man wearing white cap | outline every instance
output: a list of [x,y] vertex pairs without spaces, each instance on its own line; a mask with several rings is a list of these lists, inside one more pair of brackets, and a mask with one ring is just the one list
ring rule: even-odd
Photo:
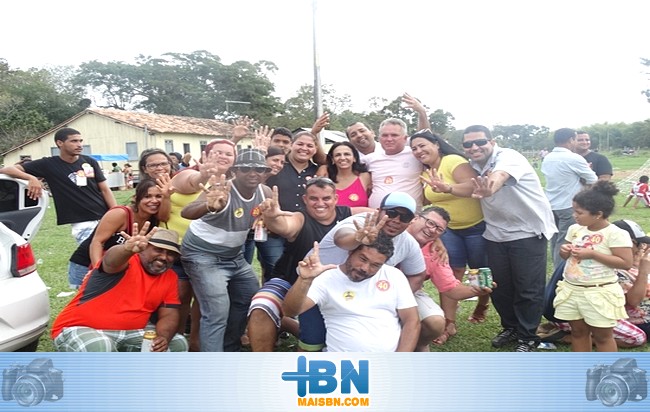
[[158,333],[152,344],[152,351],[188,351],[188,343],[182,335],[176,333],[179,317],[180,302],[178,296],[177,276],[171,268],[180,253],[177,233],[171,230],[155,228],[148,232],[150,222],[146,222],[138,233],[137,222],[133,228],[133,236],[121,233],[127,239],[125,243],[111,247],[98,264],[86,277],[77,294],[58,316],[53,325],[51,335],[58,351],[77,352],[140,351],[145,329],[153,314],[157,314],[157,322],[150,327]]
[[[437,330],[436,338],[444,329],[444,313],[422,289],[423,282],[426,276],[426,269],[424,259],[417,241],[406,230],[416,213],[416,201],[405,192],[394,192],[385,196],[380,203],[379,212],[374,214],[358,214],[350,217],[337,224],[320,242],[320,260],[322,264],[341,264],[346,260],[350,251],[355,249],[360,245],[373,243],[380,231],[393,240],[394,254],[385,264],[399,268],[406,276],[417,301],[422,327],[421,337],[426,332],[429,336],[432,330]],[[320,351],[325,345],[325,327],[318,309],[314,307],[300,315],[300,348],[309,351]],[[419,342],[417,347],[422,347]]]

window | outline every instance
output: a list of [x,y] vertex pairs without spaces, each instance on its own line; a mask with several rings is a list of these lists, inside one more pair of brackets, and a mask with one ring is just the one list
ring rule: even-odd
[[137,142],[126,142],[125,145],[126,152],[130,161],[135,161],[139,160],[139,155],[138,151]]
[[168,153],[173,152],[174,150],[173,140],[165,140],[164,143],[165,147],[165,151]]
[[200,141],[200,152],[202,153],[205,149],[205,148],[207,145],[207,141]]
[[[55,157],[60,155],[60,150],[56,145],[55,147],[51,147],[51,157]],[[89,145],[83,145],[83,149],[82,154],[85,155],[89,155],[92,153],[91,146]]]
[[188,143],[183,143],[183,153],[181,154],[189,153],[191,152],[190,148],[190,144]]

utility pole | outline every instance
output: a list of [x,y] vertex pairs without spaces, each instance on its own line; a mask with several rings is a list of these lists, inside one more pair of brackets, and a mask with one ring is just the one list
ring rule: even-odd
[[317,0],[312,0],[313,20],[313,44],[314,66],[314,88],[313,86],[314,100],[315,120],[319,118],[323,113],[323,108],[321,90],[320,70],[317,43]]

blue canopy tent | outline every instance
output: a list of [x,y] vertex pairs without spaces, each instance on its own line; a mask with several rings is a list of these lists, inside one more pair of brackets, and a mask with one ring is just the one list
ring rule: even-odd
[[128,161],[128,154],[90,154],[89,156],[93,158],[98,161],[108,161],[112,162],[123,161]]
[[[108,184],[112,189],[120,187],[125,186],[125,181],[123,172],[110,172],[111,169],[100,163],[100,165],[105,171]],[[125,162],[129,160],[128,154],[91,154],[88,156],[93,158],[99,162]]]

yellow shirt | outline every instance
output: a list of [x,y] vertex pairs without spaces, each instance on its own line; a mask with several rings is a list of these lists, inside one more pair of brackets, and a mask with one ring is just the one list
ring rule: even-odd
[[[424,192],[425,198],[432,204],[444,208],[450,215],[451,219],[448,226],[452,229],[465,229],[473,226],[481,222],[483,218],[479,199],[471,198],[458,197],[451,194],[434,192],[429,185],[426,185]],[[469,162],[460,155],[450,154],[442,157],[438,172],[442,174],[443,182],[450,184],[457,184],[453,177],[453,171],[460,165]],[[428,178],[428,171],[424,171],[423,176]]]
[[176,231],[179,235],[181,241],[191,222],[192,221],[181,217],[181,212],[184,207],[198,198],[202,191],[197,192],[192,194],[187,194],[173,193],[170,198],[171,204],[171,210],[170,217],[167,223],[167,228]]

